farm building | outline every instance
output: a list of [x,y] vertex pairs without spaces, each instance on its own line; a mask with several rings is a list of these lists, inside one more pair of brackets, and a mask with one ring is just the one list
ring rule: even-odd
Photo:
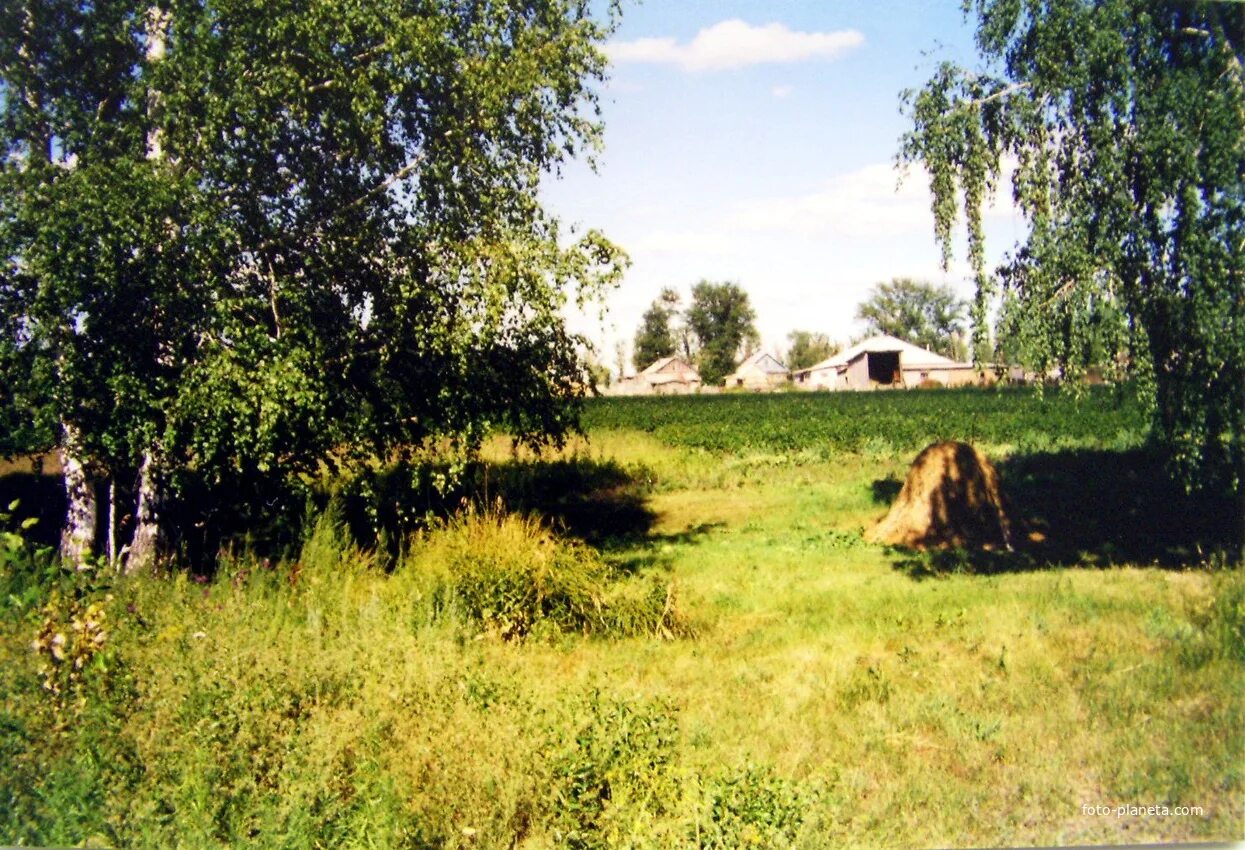
[[610,395],[650,395],[685,394],[697,392],[701,386],[701,380],[697,371],[683,358],[676,356],[669,356],[658,360],[636,375],[625,377],[611,388]]
[[955,361],[889,335],[879,335],[867,339],[811,367],[793,373],[793,382],[800,389],[859,390],[889,387],[898,388],[919,386],[923,383],[934,383],[944,386],[958,386],[980,382],[982,376],[972,364]]
[[789,370],[772,355],[759,351],[745,359],[732,374],[725,378],[725,387],[730,388],[769,389],[784,385],[789,379]]

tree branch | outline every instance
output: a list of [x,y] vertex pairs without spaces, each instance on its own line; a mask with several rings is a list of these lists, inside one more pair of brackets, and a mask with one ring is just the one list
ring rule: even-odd
[[[305,235],[314,235],[320,232],[324,224],[341,215],[356,209],[373,197],[414,173],[424,161],[426,155],[422,150],[412,160],[379,183],[355,199],[335,210],[331,210],[314,222]],[[256,250],[257,254],[267,250],[291,238],[292,234],[287,232],[272,238],[261,244]]]
[[1017,92],[1031,87],[1031,83],[1027,81],[1007,86],[992,94],[985,97],[965,102],[962,105],[970,108],[977,107],[993,101],[1008,97]]
[[282,333],[282,326],[277,304],[276,279],[271,262],[267,263],[267,273],[269,288],[271,310],[273,316],[276,334],[276,338],[280,340]]

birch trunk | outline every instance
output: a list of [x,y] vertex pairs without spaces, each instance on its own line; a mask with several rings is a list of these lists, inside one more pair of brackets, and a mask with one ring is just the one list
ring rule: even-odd
[[[164,550],[165,537],[162,526],[166,487],[159,459],[159,441],[145,452],[139,472],[135,513],[135,527],[125,566],[125,573],[148,572],[154,570]],[[165,58],[171,14],[154,5],[148,8],[145,21],[146,39],[146,59],[152,67]],[[161,162],[165,158],[160,123],[161,93],[153,86],[148,93],[146,108],[147,112],[146,157],[150,162]]]
[[108,513],[108,527],[107,550],[108,563],[111,568],[116,569],[118,564],[117,541],[117,490],[115,476],[111,476],[109,484]]
[[61,450],[62,467],[67,503],[66,518],[60,541],[60,554],[63,561],[79,569],[83,568],[93,551],[95,540],[97,513],[97,504],[94,487],[85,465],[80,458],[78,448],[78,435],[76,427],[66,423],[63,429],[64,444]]
[[165,536],[163,532],[162,515],[165,502],[165,486],[159,463],[151,450],[145,453],[139,472],[135,516],[136,520],[134,533],[125,565],[125,574],[154,571],[165,549]]

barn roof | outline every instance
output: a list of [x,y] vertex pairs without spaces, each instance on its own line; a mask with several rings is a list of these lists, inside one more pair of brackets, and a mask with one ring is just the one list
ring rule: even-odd
[[673,366],[677,368],[681,367],[682,370],[693,374],[697,374],[695,369],[685,360],[677,355],[672,355],[659,359],[643,370],[640,374],[645,375],[655,375],[661,372],[666,371],[668,367]]
[[842,369],[865,353],[900,352],[902,368],[936,368],[959,367],[966,365],[932,352],[893,336],[881,334],[866,339],[825,360],[801,371],[806,372],[827,369]]
[[754,370],[769,374],[786,374],[788,370],[783,364],[770,354],[763,351],[758,351],[743,360],[736,369],[734,374],[741,374],[749,370]]

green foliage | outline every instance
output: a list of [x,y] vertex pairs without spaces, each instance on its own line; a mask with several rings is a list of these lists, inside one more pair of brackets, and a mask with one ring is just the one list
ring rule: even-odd
[[79,607],[90,604],[106,594],[111,585],[111,577],[100,564],[84,564],[80,570],[58,559],[53,549],[33,542],[29,537],[38,520],[29,516],[19,521],[20,501],[14,500],[0,514],[0,611],[25,615],[50,604],[56,609],[63,604]]
[[1215,596],[1207,628],[1221,657],[1245,662],[1245,570],[1239,567],[1218,576],[1214,586]]
[[966,353],[962,342],[964,312],[967,304],[958,297],[950,286],[939,286],[907,278],[897,278],[890,281],[875,284],[867,300],[858,305],[856,318],[863,321],[871,334],[888,334],[953,359],[965,359]]
[[595,399],[586,406],[584,422],[587,429],[634,429],[650,433],[672,445],[719,452],[772,451],[796,453],[812,449],[825,458],[843,451],[862,452],[882,448],[882,454],[917,451],[936,439],[954,439],[1039,450],[1076,446],[1132,447],[1143,440],[1147,424],[1143,405],[1125,388],[1096,387],[1082,394],[1057,389],[1039,394],[1030,389],[964,389],[865,393],[799,393],[734,395],[675,398],[640,397]]
[[[310,848],[367,846],[477,848],[580,846],[632,848],[1046,845],[1063,841],[1221,840],[1239,828],[1243,664],[1216,635],[1239,634],[1240,580],[1232,571],[1141,567],[1050,569],[915,581],[856,530],[884,511],[870,485],[905,468],[898,457],[739,450],[734,455],[663,446],[650,435],[601,428],[592,434],[593,468],[584,452],[527,480],[532,501],[575,489],[583,476],[610,488],[618,465],[663,479],[651,498],[662,514],[652,536],[610,543],[611,587],[644,591],[676,577],[703,628],[690,640],[557,634],[548,640],[504,641],[477,622],[432,611],[432,568],[385,571],[379,557],[324,521],[296,558],[269,563],[246,556],[223,559],[213,578],[182,574],[115,580],[108,614],[107,672],[92,666],[83,681],[84,704],[71,723],[57,722],[30,645],[40,628],[39,606],[0,610],[0,844]],[[1131,821],[1068,815],[1067,799],[1094,772],[1106,797],[1205,806],[1205,817]],[[1079,480],[1116,471],[1093,463],[1077,466],[1063,509],[1082,512]],[[1132,506],[1106,501],[1115,534],[1129,528]],[[1101,412],[1091,418],[1108,441],[1120,426]],[[924,396],[892,393],[869,402],[903,406]],[[1004,393],[1019,422],[1040,411]],[[668,418],[688,399],[663,399]],[[1114,414],[1144,420],[1135,404]],[[1146,466],[1134,486],[1150,486]]]
[[1245,259],[1239,239],[1245,217],[1245,75],[1245,19],[1232,3],[1107,0],[1038,4],[1001,0],[976,0],[964,4],[975,19],[983,68],[972,72],[944,62],[921,91],[903,94],[913,126],[902,140],[901,162],[920,162],[930,174],[935,232],[948,263],[961,196],[968,227],[968,253],[978,281],[972,316],[978,352],[989,344],[989,317],[999,294],[999,281],[985,269],[982,206],[1012,161],[1014,198],[1031,225],[1028,237],[1003,269],[1003,339],[1032,368],[1073,374],[1095,364],[1135,373],[1153,387],[1153,433],[1188,486],[1238,494],[1245,477],[1245,328],[1242,322]]
[[1239,565],[1216,572],[1211,588],[1212,596],[1200,605],[1194,607],[1187,622],[1181,621],[1173,628],[1164,629],[1165,636],[1174,639],[1179,649],[1182,661],[1193,667],[1199,667],[1215,660],[1222,660],[1229,663],[1245,661],[1245,568]]
[[800,330],[796,330],[787,335],[791,345],[786,354],[786,365],[790,370],[795,371],[812,366],[834,355],[840,348],[824,334]]
[[637,371],[641,371],[659,359],[676,353],[677,343],[675,331],[671,323],[678,310],[679,296],[673,289],[665,288],[660,295],[643,315],[634,341],[633,352],[633,365]]
[[750,347],[759,343],[759,335],[755,327],[755,312],[751,306],[746,292],[737,283],[701,281],[693,287],[691,301],[686,314],[686,324],[696,339],[699,349],[697,364],[704,385],[721,385],[724,378],[734,370],[739,357]]
[[553,837],[562,846],[576,850],[603,850],[616,846],[637,827],[670,811],[680,790],[673,769],[678,739],[678,723],[674,707],[664,704],[607,700],[595,691],[572,722],[576,724],[572,740],[551,746]]
[[355,461],[446,437],[470,448],[494,422],[526,442],[557,441],[572,429],[585,382],[580,343],[561,318],[567,303],[594,298],[617,279],[624,256],[594,230],[570,238],[538,203],[539,183],[570,158],[593,151],[601,141],[595,85],[605,77],[606,59],[599,47],[613,27],[576,2],[448,2],[332,4],[179,0],[150,15],[151,3],[88,4],[37,0],[4,9],[0,36],[4,118],[0,125],[0,313],[0,424],[13,425],[12,438],[45,446],[57,435],[77,434],[72,447],[94,472],[123,473],[154,457],[152,480],[196,478],[221,488],[252,488],[254,479],[314,474],[322,463]]
[[795,846],[796,840],[810,810],[816,803],[815,788],[788,780],[765,768],[750,766],[739,772],[714,775],[701,783],[702,816],[698,820],[694,846],[706,850],[726,850],[746,846],[783,848]]

